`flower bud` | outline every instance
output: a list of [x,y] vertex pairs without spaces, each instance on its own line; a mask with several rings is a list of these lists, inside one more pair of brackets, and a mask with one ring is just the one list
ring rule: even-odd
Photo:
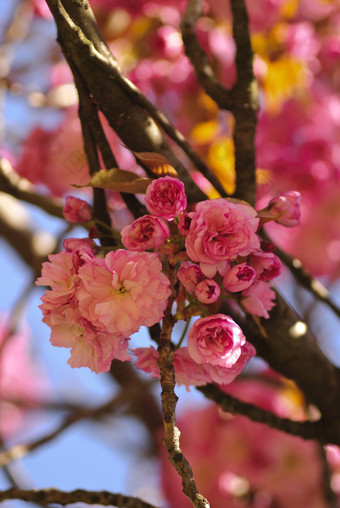
[[148,211],[152,214],[170,221],[181,214],[187,206],[187,199],[183,182],[177,178],[167,176],[152,181],[152,182],[148,187],[146,192],[145,201]]
[[242,291],[251,286],[256,277],[256,273],[254,268],[250,266],[245,263],[241,263],[234,266],[228,272],[223,279],[223,284],[226,289],[230,292],[237,292]]
[[92,207],[85,201],[76,197],[72,196],[66,196],[65,201],[65,205],[63,209],[63,214],[65,218],[68,222],[75,223],[80,223],[89,221],[92,217],[93,211]]
[[198,283],[195,289],[195,295],[199,302],[204,304],[208,304],[213,303],[217,301],[220,295],[220,288],[218,284],[214,280],[210,279],[205,279]]
[[274,220],[279,224],[283,225],[287,227],[294,227],[300,225],[301,214],[300,209],[301,194],[296,191],[288,191],[290,192],[285,192],[276,197],[272,198],[268,205],[268,209],[275,218]]
[[170,235],[168,227],[165,221],[157,217],[154,217],[150,215],[146,215],[138,219],[137,219],[131,224],[123,227],[121,231],[122,244],[129,250],[134,251],[144,251],[150,249],[155,249],[165,244]]

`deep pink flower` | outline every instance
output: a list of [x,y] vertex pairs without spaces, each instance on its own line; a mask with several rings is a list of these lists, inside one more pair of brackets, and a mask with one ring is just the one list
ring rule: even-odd
[[241,354],[241,348],[246,340],[240,327],[233,321],[231,317],[223,314],[217,314],[198,319],[191,328],[188,335],[188,349],[191,356],[197,363],[217,365],[224,367],[232,367],[237,361]]
[[178,222],[178,227],[179,231],[183,237],[186,237],[189,231],[192,218],[194,215],[193,211],[189,213],[183,213],[180,218]]
[[189,293],[193,294],[198,283],[202,281],[205,277],[200,268],[197,264],[192,263],[188,262],[183,262],[177,272],[177,276],[181,283],[184,287]]
[[281,272],[282,267],[280,259],[274,254],[270,252],[255,252],[250,255],[249,260],[251,266],[255,269],[257,277],[260,280],[266,281],[271,280],[277,277]]
[[122,228],[121,233],[122,243],[128,250],[137,251],[144,251],[150,249],[156,249],[164,244],[169,237],[170,236],[169,229],[165,221],[160,218],[149,215],[146,215],[134,221],[133,223]]
[[256,275],[255,269],[245,263],[241,263],[234,266],[229,270],[223,279],[223,284],[226,289],[231,292],[235,292],[242,291],[249,287],[255,279]]
[[276,222],[287,227],[294,227],[300,225],[301,214],[300,209],[301,194],[296,191],[290,191],[288,192],[284,192],[278,196],[271,199],[268,205],[268,209],[272,215],[276,217],[275,222]]
[[189,232],[186,238],[186,247],[189,257],[194,261],[211,265],[215,265],[220,262],[224,262],[239,256],[245,256],[259,248],[260,244],[256,231],[260,220],[256,216],[256,212],[251,206],[231,203],[224,199],[220,198],[201,202],[196,206],[196,212],[192,220]]
[[242,299],[241,301],[242,305],[247,312],[261,317],[269,318],[268,311],[274,307],[275,292],[271,289],[268,282],[261,281],[257,281],[242,293]]
[[77,291],[77,296],[82,314],[94,325],[116,335],[127,337],[138,330],[142,325],[150,326],[160,321],[166,306],[170,292],[168,279],[162,272],[162,267],[157,253],[135,252],[120,249],[108,253],[104,259],[91,259],[79,269],[79,276],[81,283]]
[[72,196],[66,196],[65,200],[65,204],[63,210],[63,214],[65,218],[68,222],[75,223],[80,223],[89,221],[92,217],[93,213],[92,207],[85,201],[76,197]]
[[152,214],[167,220],[171,220],[180,215],[185,209],[187,205],[187,199],[183,182],[177,178],[176,179],[168,176],[151,181],[153,182],[147,188],[145,199],[147,209]]
[[217,301],[220,295],[220,288],[218,284],[212,279],[207,278],[202,281],[198,283],[195,289],[195,295],[199,302],[204,304],[208,304],[213,303]]

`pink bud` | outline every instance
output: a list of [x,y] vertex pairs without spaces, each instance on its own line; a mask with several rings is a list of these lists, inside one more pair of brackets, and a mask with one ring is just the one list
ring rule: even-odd
[[122,228],[121,233],[122,243],[128,250],[137,251],[144,251],[150,249],[155,249],[165,244],[166,240],[170,236],[168,227],[165,221],[160,218],[149,215],[146,215],[134,221],[133,223]]
[[223,284],[226,289],[231,292],[237,292],[242,291],[251,286],[251,285],[255,279],[256,275],[254,268],[250,266],[245,263],[234,265],[231,269],[225,276],[223,280]]
[[249,259],[251,266],[255,269],[258,280],[268,281],[273,279],[277,277],[281,272],[282,267],[280,259],[274,254],[270,252],[255,252],[250,255]]
[[76,197],[72,196],[66,196],[65,201],[65,205],[63,209],[63,214],[65,218],[68,222],[75,223],[80,223],[89,221],[92,217],[93,211],[92,207],[85,201]]
[[193,294],[198,283],[202,281],[205,277],[201,270],[199,266],[193,263],[187,262],[183,262],[179,269],[178,268],[177,276],[180,281],[186,290],[190,293]]
[[190,213],[186,213],[182,214],[180,218],[178,223],[178,227],[179,231],[183,237],[187,236],[188,233],[190,228],[191,221],[194,215],[194,213],[192,212]]
[[180,215],[185,209],[187,205],[187,199],[183,182],[177,178],[176,179],[168,176],[151,181],[153,182],[147,188],[145,199],[147,209],[152,214],[167,220],[171,220]]
[[204,304],[208,304],[213,303],[217,301],[220,295],[220,288],[218,284],[214,280],[210,279],[205,279],[198,283],[195,289],[195,295],[199,302]]
[[279,224],[283,225],[287,227],[294,227],[300,225],[301,214],[300,209],[301,194],[296,191],[288,191],[290,192],[285,192],[276,197],[272,198],[268,205],[268,209],[275,218],[274,220]]

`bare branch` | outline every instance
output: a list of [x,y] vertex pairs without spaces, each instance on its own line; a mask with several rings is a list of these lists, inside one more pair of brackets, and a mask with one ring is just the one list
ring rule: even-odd
[[71,492],[65,492],[55,489],[33,490],[24,490],[13,488],[5,491],[0,491],[0,502],[11,499],[17,499],[30,502],[35,502],[41,504],[57,504],[64,505],[81,502],[87,504],[96,504],[106,506],[111,505],[120,508],[157,508],[157,507],[138,498],[117,493],[113,493],[106,491],[88,491],[79,489]]

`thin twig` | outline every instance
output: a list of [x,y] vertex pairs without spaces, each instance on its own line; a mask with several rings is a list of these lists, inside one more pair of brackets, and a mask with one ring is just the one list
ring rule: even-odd
[[[171,343],[171,335],[174,324],[171,309],[175,298],[173,294],[169,299],[162,321],[162,328],[158,350],[159,355],[158,364],[161,375],[161,383],[162,391],[161,395],[163,415],[164,431],[163,442],[167,450],[170,461],[177,471],[181,478],[184,493],[196,508],[207,508],[210,506],[207,500],[199,493],[194,480],[192,470],[190,464],[181,451],[179,442],[180,432],[175,423],[175,411],[178,398],[175,393],[175,374],[173,362],[174,358],[174,349]],[[170,274],[170,279],[174,278]]]
[[79,502],[92,505],[95,504],[106,506],[114,506],[120,508],[157,508],[157,507],[136,497],[126,496],[122,494],[105,491],[89,491],[80,489],[70,492],[65,492],[55,489],[33,490],[24,490],[13,488],[5,491],[0,491],[0,502],[11,499],[17,499],[30,502],[35,502],[41,504],[56,504],[65,505]]

